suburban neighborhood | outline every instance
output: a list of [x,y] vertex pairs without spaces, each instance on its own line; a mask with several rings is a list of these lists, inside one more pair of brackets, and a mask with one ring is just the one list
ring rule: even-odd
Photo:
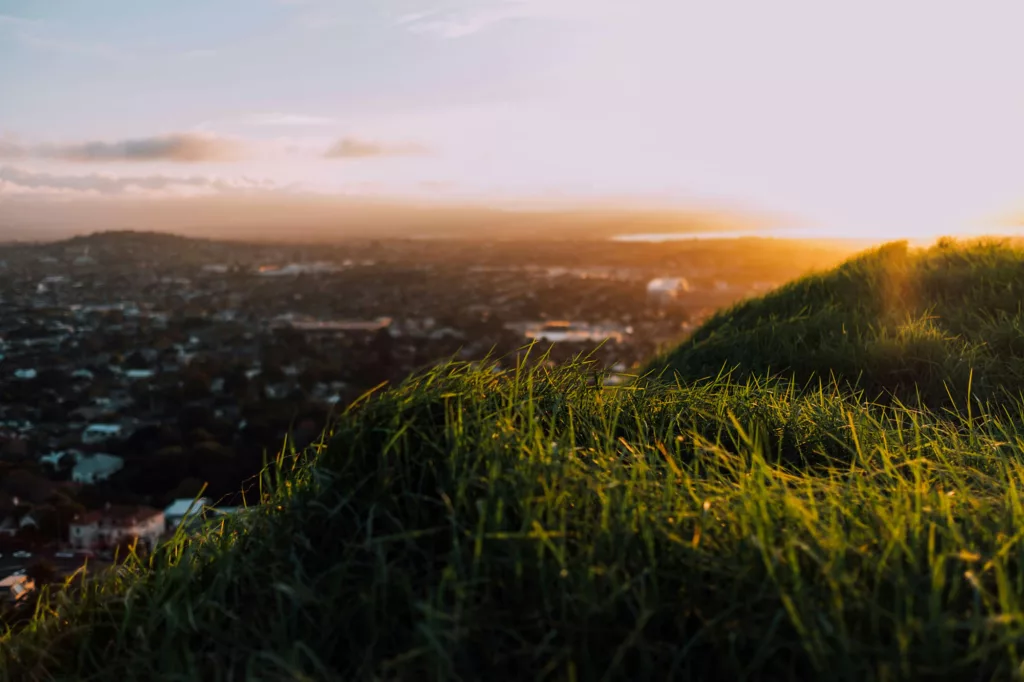
[[[661,347],[676,342],[714,310],[778,284],[805,269],[839,258],[835,251],[769,241],[759,250],[698,242],[677,245],[445,240],[355,240],[317,246],[206,241],[153,233],[101,233],[54,243],[10,243],[0,248],[0,579],[20,575],[43,560],[70,576],[86,561],[109,562],[130,544],[151,549],[175,531],[194,500],[211,513],[229,513],[256,502],[255,479],[286,441],[298,451],[318,440],[331,415],[373,388],[450,359],[511,364],[528,353],[552,363],[588,353],[609,384],[622,383]],[[31,581],[14,580],[8,592],[17,596],[33,589]]]

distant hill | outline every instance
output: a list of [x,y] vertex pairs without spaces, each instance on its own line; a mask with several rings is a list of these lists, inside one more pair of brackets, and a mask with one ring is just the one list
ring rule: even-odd
[[406,238],[413,237],[487,239],[606,239],[621,233],[670,232],[700,232],[741,228],[753,230],[770,227],[774,222],[761,216],[700,210],[541,206],[526,211],[475,204],[452,204],[379,199],[375,200],[327,196],[247,197],[205,197],[169,200],[106,200],[61,202],[28,200],[6,201],[0,215],[0,241],[29,240],[49,241],[102,230],[150,230],[219,239],[275,241],[284,237],[291,241],[326,242],[349,238]]
[[799,382],[835,377],[864,389],[871,398],[886,394],[935,406],[951,401],[964,405],[969,387],[975,397],[993,397],[1005,390],[1017,395],[1024,385],[1024,247],[1008,241],[980,241],[961,244],[947,239],[928,249],[912,250],[904,243],[891,243],[858,256],[832,270],[799,279],[767,295],[719,312],[693,334],[692,338],[653,364],[686,381],[717,375],[722,370],[733,370],[736,377],[773,374],[795,377]]

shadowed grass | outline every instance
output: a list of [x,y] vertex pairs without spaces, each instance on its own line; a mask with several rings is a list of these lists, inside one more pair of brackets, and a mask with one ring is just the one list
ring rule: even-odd
[[675,386],[658,383],[611,389],[587,384],[588,367],[524,367],[500,373],[453,363],[380,394],[338,418],[329,443],[277,460],[278,472],[261,505],[191,536],[182,534],[146,562],[132,559],[121,573],[88,585],[77,600],[54,595],[27,629],[3,636],[0,676],[9,680],[283,680],[672,679],[787,680],[1013,679],[1022,663],[1024,483],[1024,405],[1013,401],[990,407],[957,396],[963,412],[931,413],[894,403],[871,405],[840,387],[797,390],[787,382],[720,380]]

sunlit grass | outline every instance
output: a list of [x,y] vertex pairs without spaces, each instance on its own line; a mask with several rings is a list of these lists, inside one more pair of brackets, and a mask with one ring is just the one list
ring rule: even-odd
[[794,281],[763,298],[745,302],[716,315],[683,345],[653,363],[689,380],[715,375],[724,368],[734,369],[738,376],[778,374],[804,381],[837,378],[853,384],[879,400],[894,395],[907,402],[942,408],[961,401],[969,387],[975,396],[987,399],[1018,398],[1024,382],[1024,249],[1008,241],[979,241],[960,244],[945,239],[930,249],[912,250],[903,243],[889,244],[855,258],[828,272]]
[[484,679],[1011,679],[1022,663],[1024,526],[1024,404],[967,405],[940,415],[895,404],[870,405],[849,390],[826,386],[798,391],[787,382],[720,380],[679,386],[657,383],[612,389],[591,385],[592,368],[580,364],[555,370],[526,366],[499,374],[454,363],[383,393],[338,418],[327,446],[277,459],[259,508],[175,541],[149,560],[131,560],[120,573],[88,586],[79,600],[54,596],[25,631],[4,636],[1,670],[5,679],[183,680]]

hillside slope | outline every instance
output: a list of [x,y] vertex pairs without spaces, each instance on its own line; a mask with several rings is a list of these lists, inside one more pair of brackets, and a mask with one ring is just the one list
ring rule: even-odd
[[283,483],[258,509],[169,546],[148,565],[130,565],[121,576],[89,586],[80,601],[55,598],[25,631],[3,637],[0,673],[7,680],[667,679],[843,680],[929,678],[1005,679],[1021,662],[1015,643],[1024,619],[1021,535],[1024,507],[1016,485],[1024,478],[1024,433],[1014,420],[990,413],[981,425],[885,407],[869,408],[841,393],[795,394],[775,384],[712,384],[608,390],[587,385],[582,367],[504,375],[457,365],[411,381],[341,418],[328,448],[293,459]]
[[[77,600],[60,594],[43,604],[27,628],[0,636],[0,680],[662,680],[1012,680],[1024,663],[1018,644],[1024,627],[1024,402],[1008,393],[996,402],[947,400],[943,411],[871,401],[842,382],[803,390],[783,379],[725,378],[603,387],[586,363],[550,370],[539,364],[498,373],[457,363],[411,379],[340,415],[326,443],[280,460],[276,486],[258,507],[193,536],[180,536],[147,562],[132,561],[118,574],[88,584]],[[943,314],[926,340],[935,374],[910,375],[930,391],[979,358],[990,358],[975,376],[990,391],[1006,387],[1017,349],[1003,334],[1015,324],[1018,254],[1007,246],[942,247],[917,254],[894,244],[715,318],[679,356],[714,368],[727,344],[749,363],[747,374],[785,359],[792,364],[821,347],[881,358],[888,327],[869,324],[872,315],[898,327],[903,315]],[[773,342],[770,310],[801,354],[784,355]],[[912,383],[886,384],[892,375],[867,364],[879,386],[907,391]],[[906,333],[893,352],[900,363],[916,359]],[[800,370],[818,376],[829,366],[805,361]],[[853,342],[831,328],[841,318]],[[999,312],[987,327],[977,322]]]
[[1024,250],[1007,242],[978,242],[962,245],[947,240],[927,250],[910,250],[905,243],[892,243],[854,258],[834,270],[795,281],[762,298],[749,301],[715,315],[681,346],[654,364],[688,381],[732,369],[739,376],[777,374],[796,377],[799,382],[837,377],[863,388],[870,397],[893,394],[903,400],[935,406],[966,400],[969,386],[974,396],[985,398],[1001,395],[1005,389],[1016,395],[1024,384]]

